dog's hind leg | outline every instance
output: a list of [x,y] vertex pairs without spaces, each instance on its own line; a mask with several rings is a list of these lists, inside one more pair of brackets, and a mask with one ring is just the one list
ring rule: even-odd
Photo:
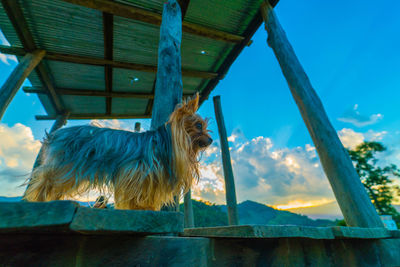
[[49,167],[45,165],[41,165],[35,169],[32,173],[30,181],[27,189],[23,198],[28,201],[39,202],[57,200],[63,199],[66,193],[71,191],[74,186],[74,182],[71,178],[65,182],[61,183],[56,179],[59,177],[60,173]]

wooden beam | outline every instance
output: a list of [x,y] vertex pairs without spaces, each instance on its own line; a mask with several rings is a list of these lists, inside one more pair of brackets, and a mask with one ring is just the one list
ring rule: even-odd
[[267,43],[273,50],[288,84],[292,94],[313,140],[322,165],[331,185],[336,198],[348,226],[367,227],[384,227],[364,188],[348,154],[339,139],[336,131],[332,126],[325,111],[321,101],[312,86],[291,45],[272,8],[269,3],[265,1],[262,5],[261,9],[265,23],[265,27],[268,33]]
[[[118,16],[140,21],[155,25],[161,25],[162,17],[160,14],[149,11],[133,6],[120,3],[113,2],[106,0],[63,0],[63,1],[108,13]],[[182,29],[184,32],[193,34],[217,40],[234,43],[238,43],[242,41],[244,37],[210,28],[187,22],[182,22]]]
[[[230,67],[243,50],[250,43],[251,39],[255,33],[261,25],[263,21],[262,16],[260,11],[250,23],[244,33],[245,38],[239,43],[235,45],[231,52],[230,52],[228,56],[221,66],[218,68],[218,72],[219,76],[213,79],[207,83],[206,87],[202,90],[200,98],[200,105],[206,100],[207,100],[211,92],[217,85],[222,78],[226,75],[230,68]],[[272,7],[275,7],[280,0],[269,0]]]
[[239,218],[238,214],[237,205],[235,185],[233,172],[231,160],[227,135],[223,115],[221,105],[220,96],[215,96],[213,99],[214,105],[215,115],[217,123],[220,140],[222,161],[223,165],[224,178],[225,182],[225,190],[226,200],[228,215],[228,221],[229,225],[239,225]]
[[10,103],[25,80],[33,70],[41,61],[45,54],[45,50],[38,50],[24,56],[24,57],[12,72],[9,77],[3,85],[0,90],[0,120],[1,120],[7,108]]
[[[143,114],[145,115],[135,114],[102,114],[94,113],[96,114],[91,113],[88,113],[84,114],[70,114],[68,118],[70,120],[81,120],[102,119],[145,119],[150,118],[150,116]],[[57,116],[41,115],[37,115],[35,116],[36,120],[53,120],[57,118]]]
[[160,29],[160,38],[158,52],[158,67],[156,79],[154,103],[152,113],[151,129],[155,129],[167,122],[170,115],[174,110],[176,105],[182,101],[182,91],[183,93],[181,66],[181,51],[182,29],[182,20],[180,7],[176,0],[169,0],[168,2],[164,3],[163,8],[162,23]]
[[[104,55],[105,60],[113,60],[113,15],[108,13],[103,12],[103,23]],[[113,85],[113,69],[111,65],[106,64],[104,68],[105,68],[105,87],[107,93],[111,93]],[[112,109],[112,98],[107,96],[106,101],[106,113],[111,115]]]
[[[27,23],[24,17],[20,7],[18,1],[12,0],[1,0],[3,6],[20,40],[24,47],[24,51],[31,52],[38,49],[37,48],[34,42],[32,35],[29,30]],[[49,92],[50,98],[55,110],[60,113],[64,111],[63,105],[61,101],[55,92],[53,84],[49,75],[43,63],[39,63],[36,69],[38,76],[41,81],[46,87]]]
[[190,0],[178,0],[179,5],[181,9],[182,20],[183,22],[186,15],[190,2]]
[[[97,58],[66,54],[51,52],[47,51],[45,58],[46,60],[50,60],[66,62],[99,66],[104,66],[108,65],[114,68],[128,69],[146,72],[150,72],[155,73],[157,70],[157,66],[124,62],[120,62],[101,58]],[[200,78],[209,79],[219,78],[218,73],[209,72],[193,70],[183,69],[181,74],[184,76]],[[20,48],[14,47],[9,47],[0,45],[0,52],[7,54],[18,55],[20,56],[25,54],[25,50]]]
[[[78,89],[56,88],[56,92],[60,95],[65,95],[84,96],[105,97],[128,98],[132,98],[153,99],[155,95],[148,93],[144,93],[122,92],[108,92],[97,90]],[[24,92],[26,93],[47,94],[47,92],[41,87],[23,87]]]

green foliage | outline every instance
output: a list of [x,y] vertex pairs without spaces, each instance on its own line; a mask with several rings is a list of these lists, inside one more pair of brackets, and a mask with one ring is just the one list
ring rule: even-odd
[[353,150],[348,150],[350,156],[355,166],[355,168],[360,177],[363,184],[366,189],[369,196],[377,211],[381,215],[391,215],[398,225],[400,227],[400,215],[392,205],[392,202],[400,195],[399,187],[393,184],[393,178],[400,177],[400,171],[397,166],[393,164],[383,167],[377,165],[378,160],[376,156],[377,153],[386,151],[386,147],[382,144],[378,142],[364,142],[359,145]]
[[[195,224],[195,227],[203,227],[222,226],[226,226],[228,221],[226,213],[222,211],[220,207],[212,203],[192,200],[194,220]],[[183,203],[180,206],[180,212],[184,210]]]
[[335,222],[337,226],[347,226],[347,225],[344,219],[340,220],[336,220]]

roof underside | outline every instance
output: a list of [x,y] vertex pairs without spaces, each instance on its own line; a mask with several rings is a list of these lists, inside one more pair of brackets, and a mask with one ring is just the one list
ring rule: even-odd
[[[39,68],[28,76],[33,88],[24,88],[26,92],[37,93],[48,115],[41,118],[51,119],[68,110],[71,119],[110,118],[150,118],[154,93],[159,35],[159,25],[134,19],[124,13],[105,13],[103,8],[90,7],[84,3],[108,2],[103,0],[86,0],[82,1],[64,0],[2,0],[3,4],[0,8],[0,28],[13,48],[19,48],[15,54],[19,56],[34,49],[44,49],[47,53]],[[229,34],[227,39],[199,34],[183,29],[182,48],[183,95],[191,95],[198,91],[204,101],[248,42],[262,21],[259,9],[262,0],[202,0],[189,3],[183,23],[199,26],[212,31],[217,30],[219,34]],[[114,0],[117,7],[128,10],[131,6],[161,16],[164,0]],[[17,13],[22,11],[23,19]],[[180,4],[189,2],[181,0]],[[55,93],[51,93],[52,87]]]

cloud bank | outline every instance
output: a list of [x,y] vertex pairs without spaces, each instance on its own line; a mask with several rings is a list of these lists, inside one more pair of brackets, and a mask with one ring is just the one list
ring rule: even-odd
[[379,113],[368,116],[362,115],[358,110],[358,104],[355,104],[353,108],[346,111],[338,120],[344,122],[349,123],[357,127],[362,127],[374,124],[380,121],[383,117],[383,115]]

